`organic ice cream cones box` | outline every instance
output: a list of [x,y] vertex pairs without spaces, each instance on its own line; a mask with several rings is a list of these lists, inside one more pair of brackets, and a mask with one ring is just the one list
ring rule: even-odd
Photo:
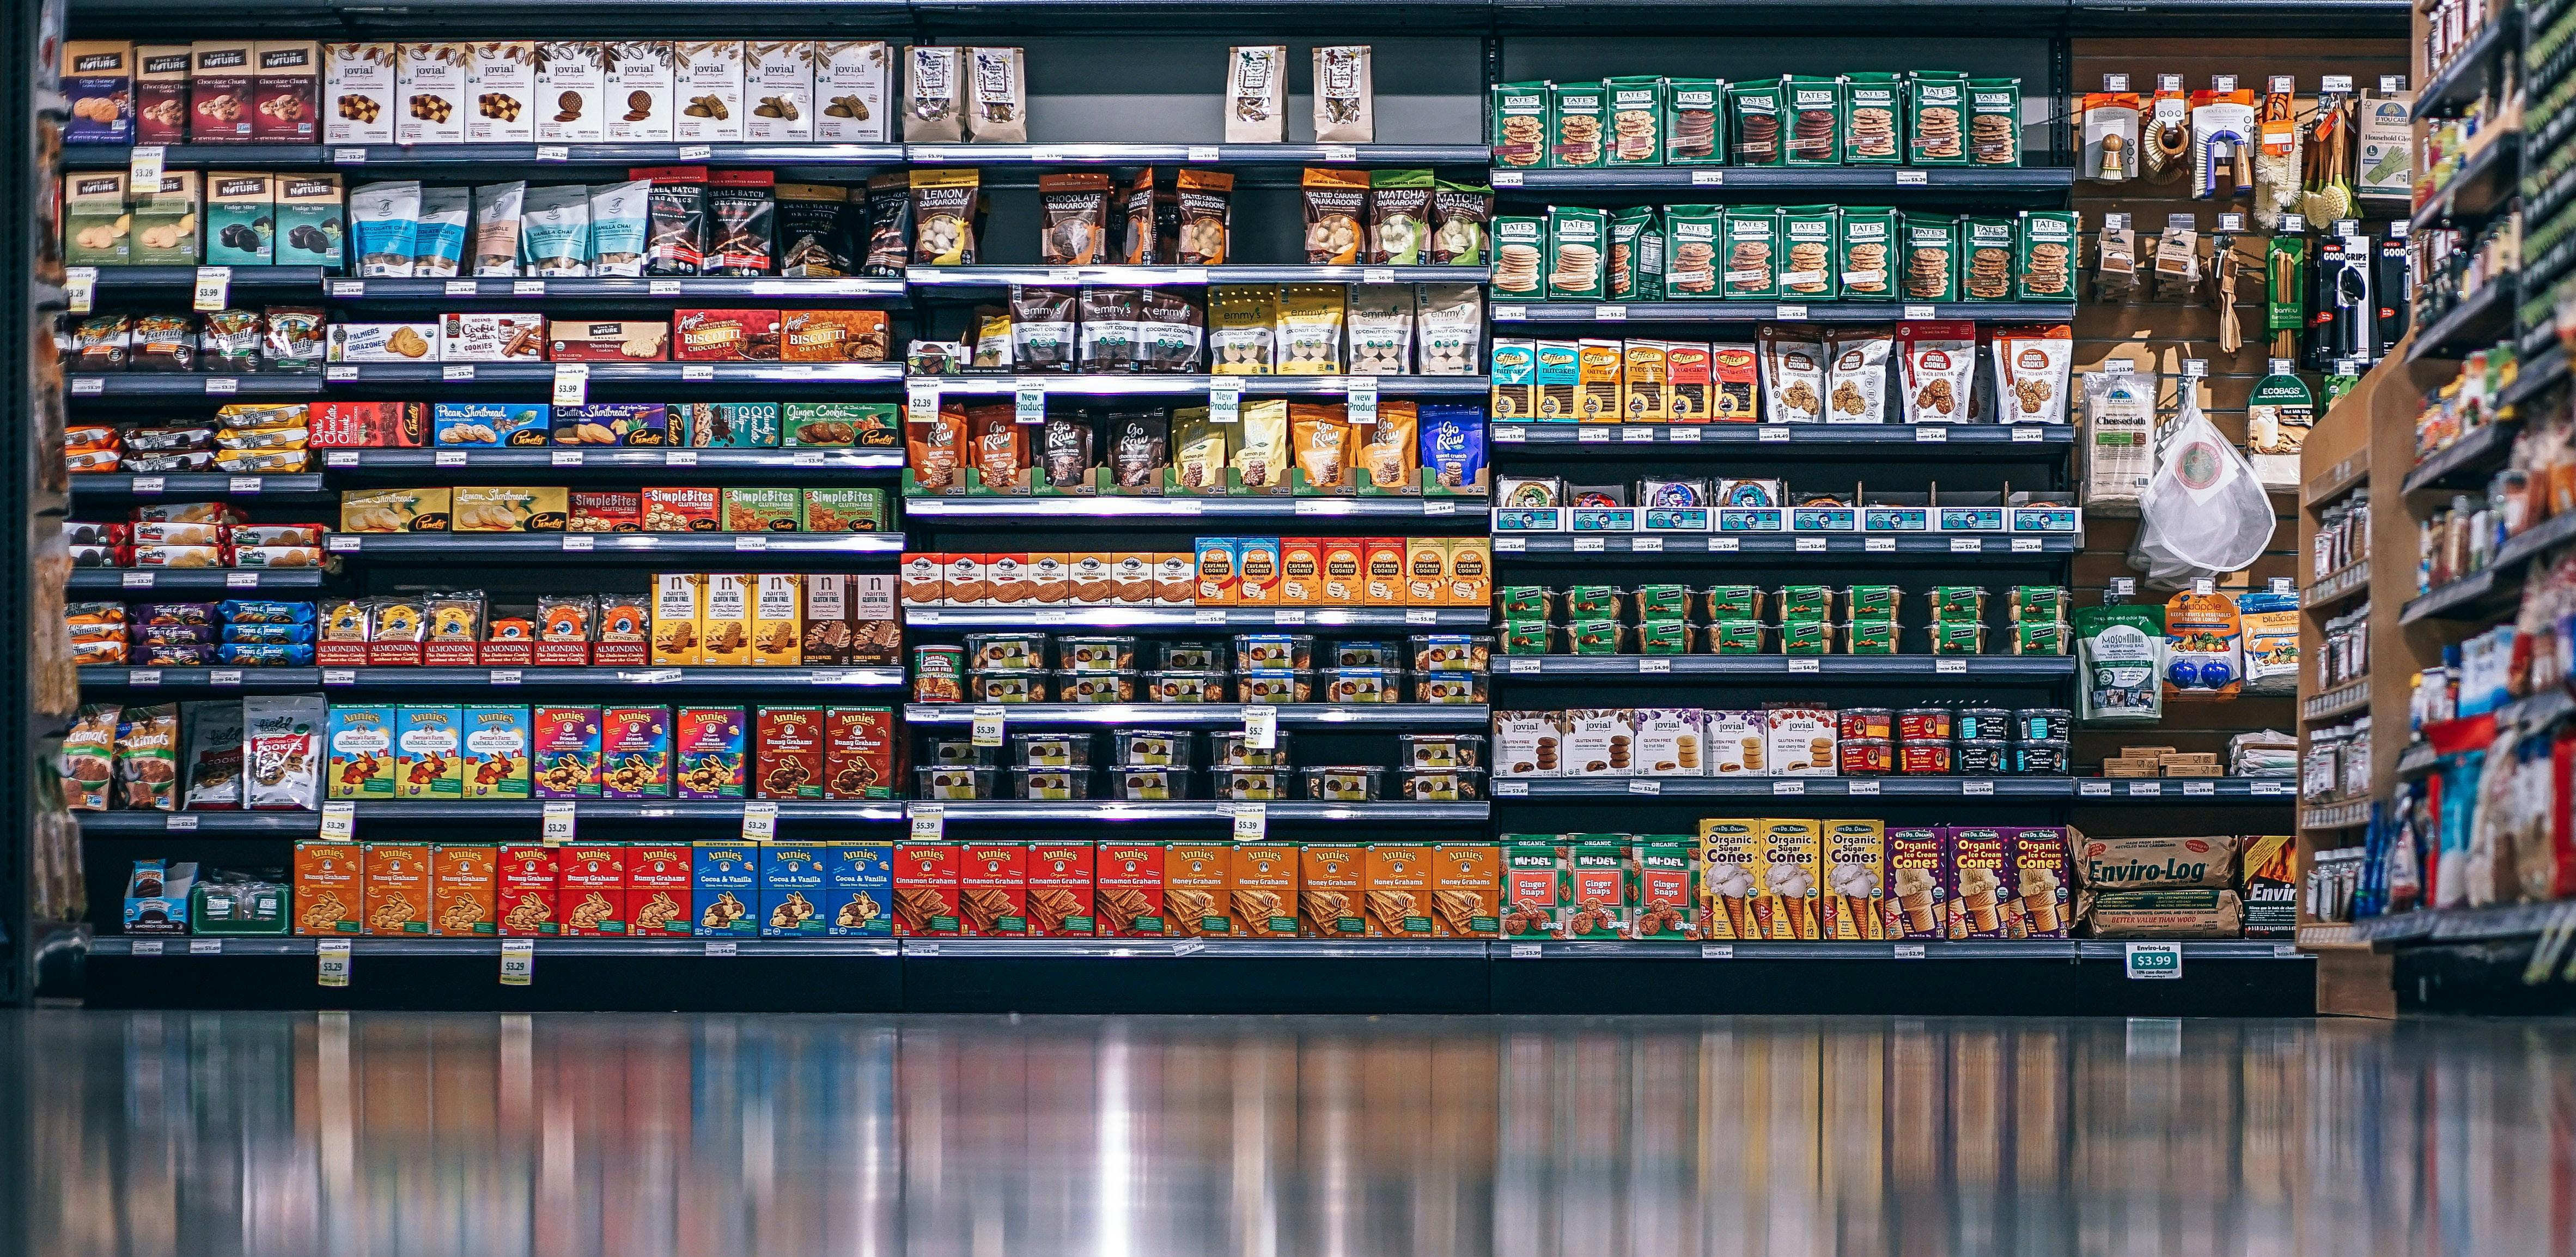
[[1887,890],[1884,902],[1887,938],[1932,940],[1946,937],[1947,904],[1950,896],[1949,863],[1943,831],[1931,826],[1899,826],[1886,829],[1884,850]]
[[1753,916],[1753,899],[1759,855],[1759,821],[1743,819],[1703,819],[1700,829],[1700,891],[1702,899],[1703,938],[1719,940],[1748,940],[1762,938]]
[[2009,848],[2002,828],[1977,826],[1947,826],[1942,831],[1953,869],[1949,937],[1954,940],[2008,938],[2006,899],[2011,893],[2005,880],[2009,872]]
[[1627,883],[1632,893],[1630,936],[1642,940],[1693,940],[1701,938],[1696,874],[1697,863],[1694,839],[1686,835],[1641,835],[1630,849],[1631,863]]
[[2017,938],[2068,938],[2072,915],[2070,899],[2071,869],[2067,830],[2061,827],[2010,827],[2002,831],[2008,864],[2003,890],[2009,896],[2007,920],[2009,936]]
[[1778,941],[1816,940],[1819,936],[1819,890],[1821,851],[1817,821],[1766,819],[1759,824],[1754,914],[1763,938]]
[[1822,915],[1820,938],[1837,941],[1868,941],[1886,938],[1886,899],[1885,836],[1883,823],[1876,820],[1827,820],[1821,822],[1823,884],[1821,897]]

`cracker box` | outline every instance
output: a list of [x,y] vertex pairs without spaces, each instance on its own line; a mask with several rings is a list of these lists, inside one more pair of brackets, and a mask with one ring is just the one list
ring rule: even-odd
[[1159,843],[1101,843],[1096,850],[1094,871],[1098,934],[1103,937],[1161,937],[1179,932],[1168,923],[1165,890],[1166,847]]
[[826,143],[885,143],[893,139],[889,119],[889,47],[883,40],[827,41],[815,45],[813,76],[813,139]]
[[666,707],[608,707],[601,710],[601,797],[612,799],[668,798],[671,791],[671,709]]
[[1231,850],[1230,846],[1175,843],[1165,848],[1164,897],[1174,935],[1197,937],[1229,937],[1240,933],[1228,895],[1231,872]]
[[319,42],[262,40],[255,47],[250,112],[253,118],[253,141],[264,144],[312,144],[320,138],[319,103],[322,69],[322,50]]
[[295,916],[294,933],[301,936],[352,936],[363,932],[362,851],[357,843],[299,839],[293,847],[292,899]]
[[824,712],[819,706],[763,706],[758,709],[754,742],[754,797],[775,800],[816,799],[824,798]]
[[745,750],[748,721],[744,707],[680,707],[674,718],[674,787],[676,798],[696,800],[739,799],[745,797],[748,769]]
[[1356,938],[1366,936],[1363,903],[1367,849],[1365,844],[1309,844],[1302,845],[1298,901],[1301,936],[1319,938]]
[[1886,938],[1885,867],[1885,836],[1883,823],[1876,820],[1830,820],[1821,821],[1822,862],[1821,917],[1820,938],[1832,941],[1872,941]]
[[[466,120],[466,143],[533,143],[541,107],[536,96],[537,45],[531,41],[501,40],[474,44],[468,68],[468,91],[474,105]],[[552,108],[546,116],[564,111]]]
[[548,41],[535,44],[535,142],[546,144],[597,143],[605,141],[608,112],[606,52],[609,45],[590,41]]
[[397,48],[395,142],[402,145],[463,143],[472,106],[468,102],[472,54],[470,43],[403,43]]
[[135,73],[135,46],[125,41],[80,40],[63,43],[58,88],[69,101],[70,115],[61,132],[65,144],[134,144],[133,90]]
[[691,901],[694,934],[701,937],[734,938],[757,936],[760,931],[759,846],[732,842],[699,842],[692,846]]
[[627,847],[625,857],[627,934],[641,938],[675,937],[691,935],[692,848],[686,844],[635,844]]
[[1501,930],[1502,849],[1491,842],[1441,843],[1433,849],[1430,893],[1435,937],[1447,938],[1496,938]]
[[1806,820],[1767,819],[1759,823],[1754,915],[1761,937],[1777,941],[1811,941],[1820,937],[1818,884],[1821,855],[1817,823]]
[[395,709],[396,797],[400,799],[461,799],[463,790],[462,708],[453,706],[405,706]]
[[1951,867],[1944,832],[1937,827],[1904,825],[1887,827],[1884,846],[1887,889],[1885,900],[1886,937],[1894,939],[1938,940],[1946,937],[1951,894]]
[[2005,827],[2001,832],[2009,867],[2002,889],[2011,898],[2007,905],[2008,935],[2017,938],[2067,938],[2072,919],[2071,858],[2066,828],[2051,826],[2032,827]]
[[721,531],[720,491],[713,488],[685,487],[647,487],[641,490],[642,530],[649,533]]
[[964,845],[959,854],[960,882],[959,908],[960,934],[969,937],[1018,937],[1028,934],[1027,883],[1027,846],[1014,843],[975,843]]
[[[189,83],[192,59],[192,48],[186,44],[138,44],[134,50],[135,77],[131,143],[171,145],[187,143],[190,117]],[[386,114],[386,142],[390,142],[390,114]]]
[[189,142],[196,144],[252,143],[258,117],[251,100],[255,77],[253,43],[239,40],[199,40],[192,43],[189,82]]
[[834,937],[886,937],[891,935],[894,847],[889,843],[836,843],[826,849],[826,935]]
[[381,145],[394,143],[398,113],[396,75],[398,48],[394,43],[330,43],[323,48],[323,80],[320,107],[323,116],[323,143],[337,145]]
[[755,666],[792,666],[804,663],[801,647],[803,633],[802,576],[792,573],[768,573],[757,576],[752,625],[751,663]]
[[570,843],[557,848],[559,893],[557,902],[564,936],[625,936],[629,922],[625,868],[626,848],[614,843]]
[[362,896],[366,906],[362,933],[373,936],[427,936],[431,931],[431,849],[424,844],[364,843],[361,858],[363,874]]
[[[578,320],[554,319],[547,325],[552,362],[637,362],[662,361],[668,358],[670,327],[667,322],[628,320]],[[687,415],[699,406],[670,404],[673,444],[685,444],[675,434],[686,429]]]
[[431,933],[443,937],[492,937],[498,933],[498,881],[499,847],[487,844],[438,844],[431,854]]
[[1563,927],[1565,885],[1562,850],[1553,835],[1503,835],[1501,850],[1503,890],[1501,933],[1506,940],[1535,940],[1557,935]]
[[330,709],[326,729],[326,797],[335,800],[389,800],[395,797],[396,761],[394,746],[397,708],[389,705],[351,705],[335,705]]
[[463,797],[471,799],[526,799],[531,797],[531,711],[527,706],[477,705],[463,708]]
[[1559,936],[1571,940],[1611,940],[1627,937],[1632,893],[1628,885],[1629,867],[1627,844],[1619,834],[1573,834],[1567,836],[1565,919]]
[[611,143],[668,143],[674,139],[674,81],[673,44],[666,41],[619,41],[606,44],[606,82],[602,112],[606,121],[606,140]]
[[1765,936],[1754,912],[1758,867],[1761,863],[1760,821],[1745,819],[1704,819],[1700,826],[1700,891],[1702,903],[1703,938],[1722,940],[1756,940]]
[[1951,869],[1948,934],[1952,940],[2008,938],[2010,927],[2005,901],[2010,894],[2004,881],[2009,873],[2009,852],[2001,828],[1989,826],[1946,826],[1942,831]]
[[708,666],[739,667],[749,664],[754,600],[757,586],[750,575],[719,572],[708,575],[699,633],[700,662]]
[[1421,939],[1433,936],[1431,893],[1432,849],[1428,844],[1372,843],[1364,864],[1362,904],[1366,937]]
[[539,844],[505,845],[499,851],[497,897],[500,910],[499,933],[506,937],[549,937],[562,933],[557,907],[560,901],[558,848]]
[[905,843],[897,846],[894,881],[894,934],[898,937],[956,937],[959,933],[960,846],[947,842]]
[[1249,937],[1290,938],[1298,937],[1299,853],[1295,843],[1260,842],[1239,844],[1233,848],[1229,895],[1230,905],[1241,932]]
[[601,796],[602,708],[591,706],[540,706],[533,709],[531,720],[532,793],[538,799],[571,799]]
[[894,712],[888,707],[834,707],[824,712],[824,797],[837,800],[881,799],[893,797]]
[[1629,937],[1641,940],[1681,941],[1702,938],[1697,887],[1697,841],[1688,835],[1641,835],[1629,849],[1630,861],[1626,882],[1632,896],[1630,902]]
[[1028,847],[1026,878],[1027,933],[1033,937],[1091,937],[1098,931],[1095,883],[1096,848],[1090,843],[1063,843],[1039,842]]
[[760,848],[761,886],[761,937],[823,937],[830,921],[822,911],[828,897],[826,849],[818,846],[774,844]]

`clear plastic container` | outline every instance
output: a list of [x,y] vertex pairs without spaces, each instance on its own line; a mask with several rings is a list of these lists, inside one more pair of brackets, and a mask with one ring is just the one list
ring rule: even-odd
[[1893,773],[1896,761],[1895,743],[1883,737],[1843,737],[1837,743],[1840,773],[1846,776],[1878,776]]
[[1212,640],[1178,640],[1155,644],[1156,667],[1162,670],[1202,671],[1225,671],[1231,667],[1231,652],[1225,642]]
[[1413,669],[1418,672],[1488,672],[1494,638],[1490,635],[1439,634],[1435,635],[1414,635],[1409,640]]
[[1121,800],[1155,802],[1181,800],[1191,797],[1188,790],[1190,774],[1187,769],[1134,767],[1112,770],[1113,796]]
[[992,766],[998,764],[1000,748],[974,746],[969,736],[929,738],[925,743],[925,756],[930,764],[941,766]]
[[1334,704],[1394,704],[1403,702],[1404,672],[1399,669],[1358,668],[1333,668],[1322,670],[1322,701]]
[[1313,667],[1314,636],[1307,634],[1243,634],[1233,638],[1237,666],[1243,670],[1306,670]]
[[1407,734],[1398,736],[1401,747],[1400,766],[1410,770],[1468,768],[1476,770],[1485,766],[1488,737],[1480,734]]
[[1950,775],[1954,770],[1956,757],[1952,743],[1944,741],[1901,743],[1898,749],[1898,768],[1905,775]]
[[1837,713],[1838,736],[1843,739],[1865,739],[1890,740],[1894,738],[1895,718],[1892,709],[1862,707],[1843,708]]
[[1091,799],[1092,774],[1088,768],[1015,768],[1011,770],[1014,797],[1034,801],[1063,802]]
[[973,674],[968,679],[968,693],[971,701],[990,704],[1039,703],[1049,701],[1052,693],[1050,674],[1039,672],[994,672]]
[[1238,674],[1237,689],[1243,703],[1278,705],[1313,702],[1314,681],[1309,674],[1290,671],[1259,671]]
[[1188,671],[1171,670],[1145,673],[1147,701],[1166,703],[1223,703],[1231,701],[1231,676],[1224,672]]
[[1013,763],[1019,767],[1046,768],[1089,767],[1091,760],[1092,735],[1088,733],[1034,732],[1010,734]]
[[1285,769],[1244,769],[1220,769],[1212,773],[1212,789],[1216,798],[1229,801],[1270,802],[1286,801],[1291,774]]
[[1210,734],[1212,764],[1221,769],[1284,769],[1291,763],[1290,754],[1292,735],[1286,731],[1275,731],[1275,747],[1267,750],[1254,749],[1249,745],[1246,734],[1238,730]]
[[1901,710],[1898,714],[1898,739],[1903,742],[1949,742],[1955,735],[1955,715],[1950,709],[1937,707],[1918,707]]
[[1060,702],[1080,704],[1110,704],[1135,702],[1138,693],[1137,674],[1132,672],[1089,672],[1059,671],[1053,674]]
[[1310,767],[1300,770],[1306,797],[1314,801],[1349,803],[1374,802],[1380,798],[1381,778],[1386,770],[1376,766],[1343,765]]
[[1191,737],[1190,733],[1162,730],[1120,730],[1113,734],[1113,766],[1120,768],[1187,768],[1191,758]]
[[2067,774],[2070,755],[2069,743],[2064,740],[2034,740],[2012,744],[2010,751],[2010,771],[2015,774],[2063,776]]
[[1009,670],[1043,670],[1049,667],[1048,635],[1041,633],[1014,633],[969,634],[966,638],[968,668],[970,672]]
[[1414,682],[1415,702],[1436,705],[1483,704],[1488,701],[1488,673],[1447,672],[1416,675]]
[[943,765],[916,768],[917,798],[927,801],[968,801],[992,799],[998,769],[986,766]]
[[1418,802],[1450,802],[1479,800],[1485,797],[1483,773],[1472,769],[1445,768],[1408,770],[1401,773],[1401,798]]
[[1342,668],[1374,668],[1399,669],[1405,666],[1402,647],[1394,641],[1371,640],[1338,642],[1329,647],[1330,666]]
[[1134,670],[1138,639],[1133,636],[1071,636],[1058,639],[1058,654],[1066,671],[1086,673],[1121,672]]

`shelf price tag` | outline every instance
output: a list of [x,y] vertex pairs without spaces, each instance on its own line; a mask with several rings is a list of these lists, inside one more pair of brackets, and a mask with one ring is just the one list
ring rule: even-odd
[[541,841],[547,845],[558,845],[572,841],[575,837],[577,816],[576,805],[569,801],[544,803],[542,814]]
[[1820,674],[1820,658],[1791,658],[1787,660],[1788,670],[1791,674]]
[[448,382],[469,382],[475,379],[475,367],[471,364],[445,364],[442,368],[442,380]]
[[129,187],[135,189],[158,189],[163,178],[166,147],[161,145],[136,145],[129,152]]
[[205,392],[210,395],[228,395],[238,393],[238,378],[227,376],[207,377],[205,384]]
[[2017,537],[2011,539],[2011,553],[2040,553],[2043,549],[2043,539],[2036,537]]
[[367,149],[363,147],[342,147],[333,149],[333,165],[364,165],[367,157]]
[[1895,183],[1899,186],[1928,186],[1928,172],[1920,170],[1901,170],[1896,173]]
[[589,363],[557,363],[554,369],[553,404],[559,406],[585,406],[589,373]]
[[1186,161],[1193,163],[1214,163],[1222,160],[1220,147],[1216,145],[1186,145]]
[[1908,304],[1904,306],[1902,317],[1907,320],[1929,320],[1938,316],[1936,306],[1929,304]]
[[719,940],[711,940],[706,943],[704,954],[710,958],[730,958],[738,955],[738,945],[735,941]]
[[1666,434],[1666,441],[1678,443],[1699,443],[1701,438],[1700,428],[1695,427],[1678,427],[1669,430]]
[[147,669],[130,669],[127,675],[127,685],[136,687],[157,686],[162,683],[162,672],[159,668]]
[[934,842],[942,840],[944,833],[945,805],[934,803],[915,803],[908,810],[909,835],[913,842]]
[[1731,943],[1702,943],[1700,957],[1705,960],[1731,960],[1733,956],[1733,948]]
[[1935,675],[1965,675],[1968,670],[1968,660],[1963,657],[1943,657],[1935,659]]
[[2214,796],[2214,783],[2209,781],[2188,781],[2183,784],[2182,791],[2185,796]]
[[1266,838],[1267,804],[1260,802],[1242,802],[1231,805],[1232,828],[1231,832],[1233,840],[1240,842],[1258,842]]
[[970,745],[976,747],[999,747],[1004,745],[1005,709],[999,706],[979,706],[973,711]]
[[1339,144],[1327,144],[1323,146],[1323,160],[1329,162],[1354,162],[1358,160],[1356,146]]
[[66,267],[65,289],[68,313],[78,315],[90,313],[93,307],[98,270],[95,266]]
[[1664,539],[1660,537],[1634,537],[1630,543],[1632,553],[1662,553],[1664,549]]
[[214,669],[209,671],[207,679],[208,686],[240,686],[243,682],[242,670],[238,669]]
[[742,822],[742,840],[747,843],[768,843],[776,838],[779,812],[777,802],[758,801],[744,803]]
[[670,450],[664,454],[664,465],[670,467],[694,467],[698,465],[698,452],[694,450]]
[[1736,553],[1740,551],[1740,539],[1733,537],[1713,537],[1708,540],[1707,545],[1709,553]]
[[1771,783],[1773,796],[1803,796],[1806,792],[1806,782],[1799,780],[1777,780]]
[[488,682],[494,686],[515,686],[523,683],[523,672],[517,669],[493,669],[489,671]]
[[1880,782],[1874,780],[1854,779],[1847,782],[1846,794],[1852,796],[1877,796],[1881,794]]
[[156,574],[151,571],[125,571],[121,577],[121,587],[131,589],[148,589],[154,587]]
[[1640,658],[1637,671],[1641,674],[1670,674],[1672,661],[1668,658]]
[[1983,552],[1983,541],[1978,538],[1962,538],[1950,538],[1950,552],[1975,554]]
[[1893,960],[1924,960],[1926,954],[1924,945],[1920,943],[1896,943],[1893,948]]
[[1523,172],[1516,170],[1497,170],[1492,172],[1491,183],[1493,187],[1524,187]]
[[1601,553],[1606,551],[1606,539],[1598,536],[1572,538],[1572,549],[1578,553]]
[[1506,660],[1506,673],[1511,674],[1537,674],[1542,672],[1542,661],[1534,657],[1514,657]]
[[540,162],[569,162],[569,145],[538,145],[533,159]]
[[1808,319],[1808,307],[1804,305],[1780,305],[1775,308],[1775,318],[1784,321],[1802,321]]
[[595,537],[588,534],[574,534],[568,533],[561,538],[561,547],[564,552],[577,553],[593,552],[595,548]]
[[1362,271],[1361,282],[1369,284],[1388,284],[1396,282],[1395,270],[1391,267],[1363,267]]
[[1626,305],[1598,305],[1594,307],[1593,316],[1596,321],[1607,322],[1625,321],[1627,314]]
[[515,280],[512,287],[512,295],[520,297],[543,297],[546,292],[545,280],[540,279],[534,280]]
[[349,842],[354,836],[354,803],[346,801],[331,801],[323,805],[320,821],[319,837],[324,841]]
[[2160,797],[2162,793],[2161,782],[2133,781],[2128,784],[2126,793],[2132,797]]
[[1346,408],[1349,422],[1355,426],[1373,426],[1378,418],[1379,384],[1374,378],[1352,380],[1347,387]]
[[2083,780],[2078,782],[2078,794],[2085,797],[2108,796],[2112,793],[2110,781],[2104,780]]
[[190,940],[189,955],[219,955],[222,951],[222,938],[196,938]]
[[1724,171],[1716,169],[1698,169],[1691,172],[1690,181],[1692,187],[1724,186]]
[[683,363],[680,374],[682,382],[711,382],[716,378],[715,365],[707,363]]
[[157,475],[137,475],[129,483],[129,491],[137,495],[158,494],[165,490],[165,478]]
[[502,943],[499,979],[500,985],[524,987],[532,985],[534,948],[532,939],[504,939]]
[[1937,425],[1927,424],[1917,426],[1915,436],[1918,443],[1946,443],[1948,439],[1948,429]]
[[1246,705],[1243,710],[1245,742],[1248,747],[1255,750],[1274,750],[1277,742],[1277,708],[1270,705]]
[[1044,424],[1046,408],[1046,389],[1043,381],[1021,380],[1015,385],[1015,403],[1014,418],[1017,423],[1027,425]]
[[907,421],[926,425],[935,424],[939,407],[941,390],[939,381],[935,379],[914,379],[906,382]]
[[1240,382],[1226,381],[1212,385],[1210,393],[1210,422],[1221,424],[1234,424],[1240,422],[1241,404],[1244,389]]
[[1634,795],[1649,796],[1661,796],[1661,781],[1654,779],[1630,779],[1626,784],[1627,792]]
[[2135,980],[2162,980],[2179,979],[2182,975],[2182,952],[2179,944],[2170,942],[2130,942],[2124,946],[2124,965],[2127,978]]
[[165,816],[164,825],[165,831],[192,831],[198,829],[199,815],[174,813]]
[[1995,783],[1988,779],[1972,779],[1961,782],[1961,793],[1965,796],[1992,796],[1995,792]]
[[1794,539],[1794,552],[1805,553],[1820,553],[1828,550],[1828,539],[1824,537],[1799,537]]
[[321,987],[344,988],[350,985],[352,950],[350,939],[327,938],[318,940],[316,947],[318,961],[317,982]]
[[1791,429],[1784,425],[1763,425],[1757,428],[1757,440],[1761,443],[1785,443],[1792,439]]
[[[560,467],[578,467],[584,464],[584,451],[576,449],[559,449],[550,452],[550,465]],[[558,404],[577,405],[582,403],[572,402]]]
[[754,533],[747,533],[734,535],[734,549],[738,552],[767,552],[769,540],[768,534]]

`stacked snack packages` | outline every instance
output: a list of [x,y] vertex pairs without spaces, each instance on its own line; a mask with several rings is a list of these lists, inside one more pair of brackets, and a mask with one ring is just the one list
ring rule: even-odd
[[1747,819],[1704,819],[1700,825],[1700,897],[1706,938],[1754,941],[1837,941],[2065,938],[2075,920],[2070,904],[2069,830],[2059,826],[1889,824],[1878,820]]
[[324,547],[329,529],[320,523],[251,524],[241,509],[225,502],[154,503],[132,508],[129,520],[117,522],[64,521],[62,534],[74,566],[158,569],[227,568],[264,569],[317,569],[329,565]]
[[573,594],[488,596],[481,590],[445,590],[329,599],[320,604],[314,661],[325,667],[843,667],[897,663],[899,633],[894,617],[893,578],[881,574],[657,573],[647,595]]
[[83,707],[64,743],[59,765],[65,806],[75,811],[134,810],[162,811],[313,810],[321,799],[320,758],[326,706],[321,695],[264,695],[240,699],[124,707],[102,703]]
[[202,602],[75,602],[65,608],[75,663],[82,665],[129,665],[137,667],[304,667],[315,663],[316,611],[313,603],[267,600],[227,600]]

